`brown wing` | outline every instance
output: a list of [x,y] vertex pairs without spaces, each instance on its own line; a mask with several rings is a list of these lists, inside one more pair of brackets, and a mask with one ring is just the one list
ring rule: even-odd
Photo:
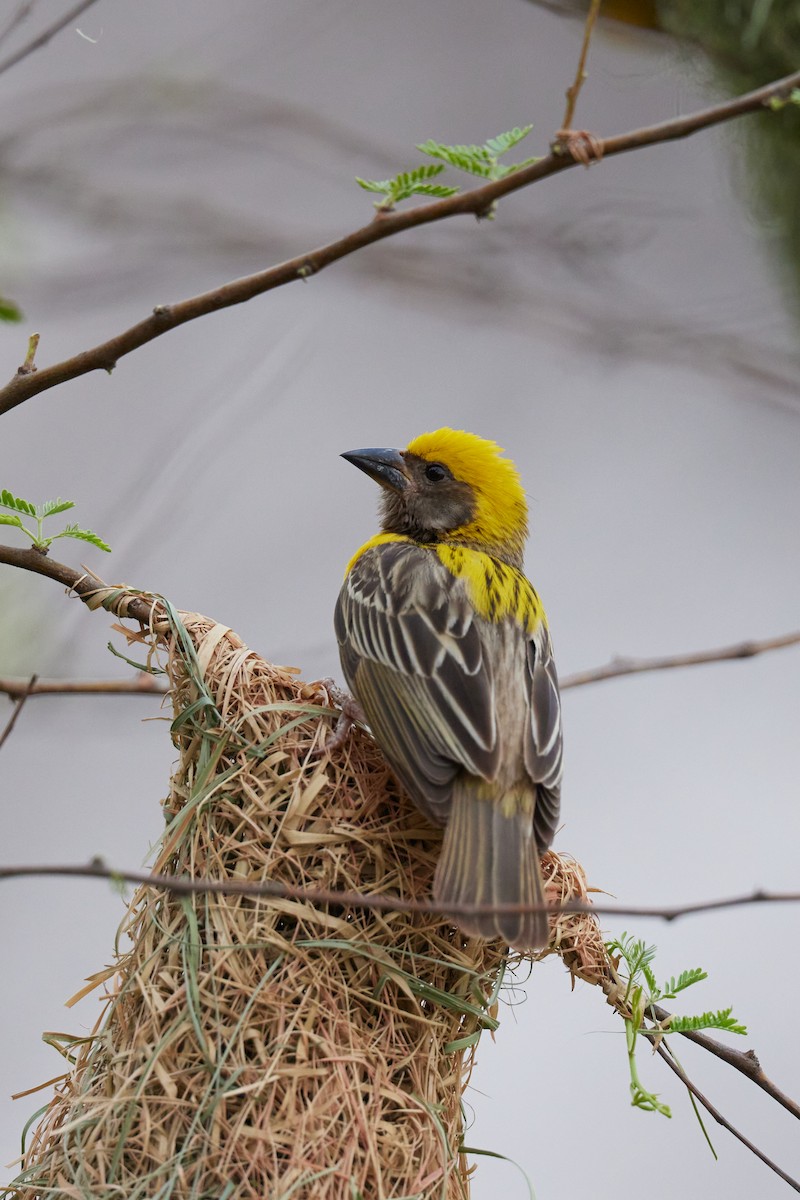
[[562,775],[563,769],[561,708],[557,674],[547,627],[543,624],[528,644],[527,664],[531,719],[524,747],[525,766],[532,780],[538,784],[536,804],[534,814],[534,829],[538,848],[541,852],[550,845],[559,821]]
[[388,543],[365,552],[350,571],[339,595],[334,619],[344,673],[389,761],[425,812],[439,824],[447,820],[453,778],[462,768],[477,777],[494,778],[498,764],[498,744],[492,667],[484,652],[478,618],[467,599],[463,585],[449,574],[432,551],[406,543]]

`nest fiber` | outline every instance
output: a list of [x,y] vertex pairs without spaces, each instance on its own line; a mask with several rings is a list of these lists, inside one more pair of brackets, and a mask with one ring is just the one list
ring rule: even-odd
[[[238,1200],[386,1200],[466,1197],[469,1193],[461,1100],[481,1030],[496,1027],[495,1004],[504,961],[503,944],[466,938],[436,915],[325,905],[301,899],[196,892],[186,897],[144,886],[135,893],[121,928],[118,959],[91,981],[107,989],[103,1012],[90,1039],[75,1039],[74,1062],[29,1140],[20,1174],[6,1195],[21,1200],[37,1197]],[[290,886],[428,899],[441,838],[401,791],[371,739],[357,730],[333,756],[321,752],[334,720],[322,685],[303,685],[290,670],[272,666],[248,649],[231,630],[199,615],[168,612],[152,636],[167,669],[174,708],[173,738],[180,755],[165,805],[166,828],[152,864],[155,872],[195,880],[277,881]]]

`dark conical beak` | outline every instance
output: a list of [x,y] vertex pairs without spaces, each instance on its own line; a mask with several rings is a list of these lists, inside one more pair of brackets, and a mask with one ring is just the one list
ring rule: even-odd
[[408,485],[407,467],[402,455],[397,449],[379,448],[368,448],[345,452],[341,456],[367,474],[382,486],[398,492],[403,491]]

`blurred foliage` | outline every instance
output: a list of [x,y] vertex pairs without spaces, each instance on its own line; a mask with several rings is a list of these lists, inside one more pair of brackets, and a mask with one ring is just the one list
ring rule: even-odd
[[[745,92],[800,70],[800,0],[603,0],[601,15],[636,27],[664,31],[685,43],[697,44],[710,60],[721,91],[726,97]],[[733,126],[744,147],[743,165],[736,180],[758,218],[796,312],[800,318],[800,221],[796,215],[800,208],[800,108],[787,106],[781,110],[748,117]],[[532,0],[542,6],[583,18],[588,10],[588,0]]]
[[16,323],[22,320],[23,315],[19,307],[14,301],[0,295],[0,321]]
[[[800,4],[795,0],[677,0],[658,0],[658,10],[663,28],[681,38],[695,41],[711,59],[718,79],[728,95],[747,91],[800,69]],[[800,316],[800,151],[800,108],[790,105],[780,110],[748,118],[739,124],[745,141],[747,172],[741,175],[760,218],[764,221],[786,284],[794,296],[795,308]]]

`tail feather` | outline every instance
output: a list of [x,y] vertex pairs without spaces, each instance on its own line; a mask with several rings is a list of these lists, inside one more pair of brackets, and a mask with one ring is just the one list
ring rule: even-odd
[[[499,802],[480,795],[469,779],[456,782],[433,887],[434,897],[446,913],[450,904],[479,906],[508,905],[536,905],[544,902],[544,890],[530,812],[505,815]],[[549,941],[547,913],[495,913],[464,915],[455,913],[452,919],[465,933],[490,938],[502,938],[514,948],[525,951],[542,947]]]

